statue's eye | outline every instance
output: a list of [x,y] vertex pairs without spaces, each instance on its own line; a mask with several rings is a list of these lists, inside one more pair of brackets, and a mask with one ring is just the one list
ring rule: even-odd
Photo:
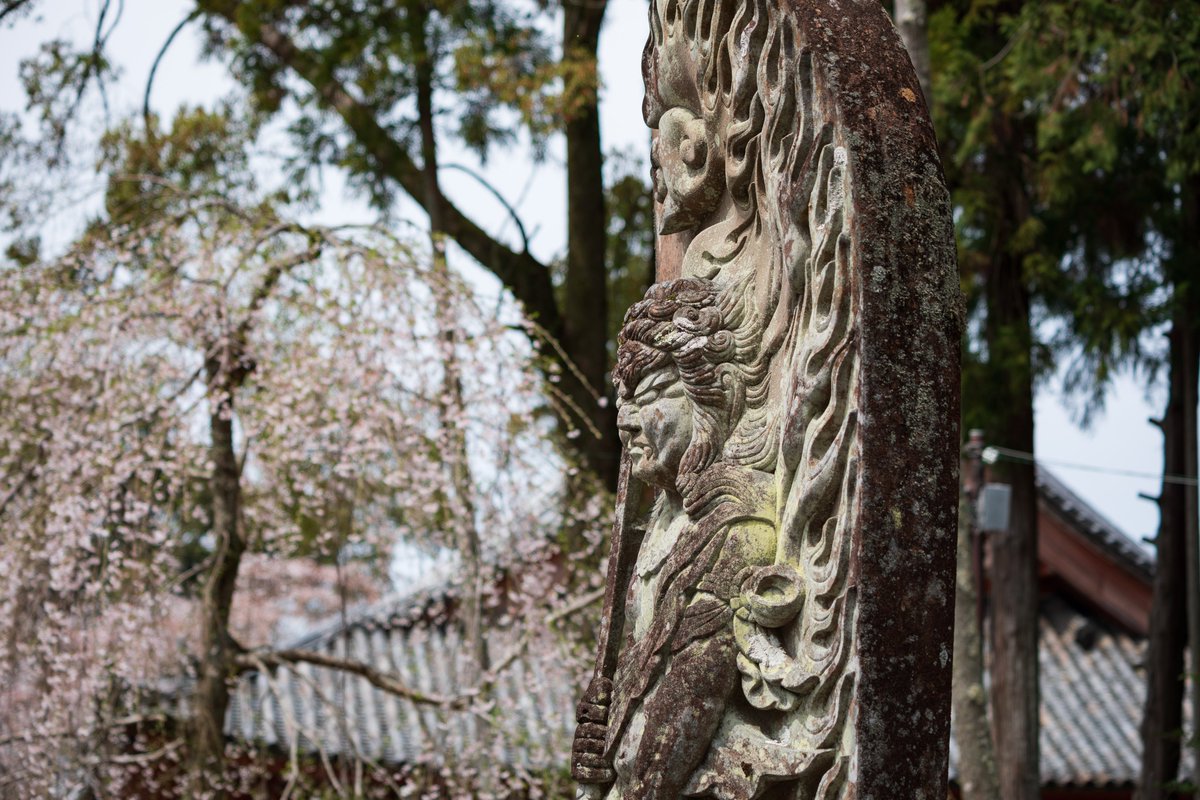
[[652,379],[648,379],[639,384],[638,390],[632,400],[640,405],[646,405],[665,397],[679,397],[684,395],[684,386],[673,369],[659,374]]
[[647,405],[655,401],[659,398],[659,391],[656,389],[648,389],[632,398],[639,405]]
[[645,380],[638,386],[634,396],[634,401],[643,405],[653,402],[661,397],[673,385],[677,384],[678,380],[673,371],[663,371]]

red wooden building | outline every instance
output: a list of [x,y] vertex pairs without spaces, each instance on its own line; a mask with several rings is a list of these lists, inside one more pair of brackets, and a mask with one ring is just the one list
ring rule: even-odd
[[1124,534],[1042,467],[1037,476],[1039,498],[1038,549],[1041,596],[1040,645],[1040,745],[1043,797],[1049,800],[1121,800],[1131,798],[1140,768],[1140,724],[1145,692],[1144,652],[1150,609],[1154,561],[1151,552]]

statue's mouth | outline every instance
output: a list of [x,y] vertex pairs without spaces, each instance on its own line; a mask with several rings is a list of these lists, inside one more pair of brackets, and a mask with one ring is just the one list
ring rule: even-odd
[[644,439],[639,437],[629,440],[625,445],[626,450],[630,456],[641,459],[645,459],[653,454],[648,442]]

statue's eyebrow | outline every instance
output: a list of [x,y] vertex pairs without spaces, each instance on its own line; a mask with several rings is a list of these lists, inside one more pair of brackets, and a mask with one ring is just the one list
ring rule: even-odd
[[669,367],[663,367],[648,375],[643,375],[641,379],[634,388],[634,395],[645,393],[655,389],[659,388],[663,385],[674,382],[677,378],[673,370]]

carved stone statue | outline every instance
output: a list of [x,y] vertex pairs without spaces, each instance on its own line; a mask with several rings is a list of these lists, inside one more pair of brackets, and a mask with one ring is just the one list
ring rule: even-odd
[[[618,423],[634,477],[660,490],[635,565],[625,628],[631,634],[615,676],[615,692],[604,735],[604,753],[611,753],[619,794],[677,796],[704,757],[737,683],[737,649],[733,629],[733,601],[748,570],[775,563],[773,475],[720,457],[749,391],[764,377],[754,366],[755,335],[734,325],[738,316],[710,281],[685,279],[657,285],[629,312],[620,339],[615,377],[619,399]],[[680,724],[679,709],[687,709],[687,724]]]
[[[659,275],[681,275],[653,286],[625,318],[614,372],[625,455],[596,674],[580,705],[572,768],[584,796],[595,798],[896,798],[945,796],[957,454],[957,356],[961,319],[948,200],[919,86],[898,38],[876,0],[653,0],[645,59],[645,119],[657,133],[652,160],[661,234],[679,234],[687,245],[680,264],[659,264]],[[647,510],[639,504],[644,486],[654,497]]]

